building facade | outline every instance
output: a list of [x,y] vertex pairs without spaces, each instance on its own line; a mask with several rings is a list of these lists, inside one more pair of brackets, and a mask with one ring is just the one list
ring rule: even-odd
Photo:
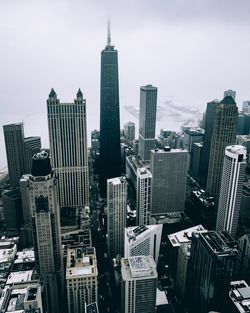
[[87,313],[85,310],[85,305],[89,305],[93,302],[97,302],[98,298],[98,274],[96,256],[95,248],[89,247],[83,247],[79,246],[76,248],[69,248],[67,252],[66,275],[67,294],[68,306],[68,313]]
[[27,182],[26,199],[28,207],[27,210],[27,214],[29,214],[32,221],[33,239],[35,254],[35,258],[36,268],[41,281],[44,285],[45,290],[46,306],[49,313],[60,313],[62,308],[63,286],[63,267],[61,241],[60,220],[60,214],[58,198],[57,181],[55,176],[51,168],[49,156],[44,150],[43,152],[36,154],[33,158],[32,170]]
[[151,209],[150,211],[151,199],[152,177],[152,175],[149,170],[144,167],[137,169],[137,182],[136,203],[136,223],[138,226],[141,225],[148,225],[150,222],[150,215]]
[[132,143],[135,138],[135,123],[134,123],[130,121],[124,124],[124,135],[128,143]]
[[157,88],[151,85],[147,85],[140,88],[140,104],[139,127],[139,141],[138,154],[142,160],[149,161],[150,159],[150,150],[155,149],[155,132],[156,120],[157,98]]
[[223,169],[221,185],[218,208],[216,227],[217,231],[225,230],[229,232],[234,238],[237,231],[240,210],[244,177],[245,177],[246,161],[246,148],[237,144],[232,146],[226,146],[225,153]]
[[150,167],[152,175],[151,202],[151,215],[165,215],[173,213],[179,213],[184,212],[185,203],[186,187],[187,174],[189,159],[189,154],[187,150],[166,148],[162,149],[156,149],[151,151],[151,163]]
[[53,89],[52,88],[47,101],[48,121],[51,160],[54,171],[59,181],[59,195],[60,207],[70,207],[81,208],[89,204],[89,181],[88,166],[87,143],[86,118],[86,102],[80,89],[77,94],[76,98],[73,103],[61,103]]
[[155,312],[156,302],[157,278],[156,264],[151,256],[136,256],[121,260],[122,286],[122,300],[121,298],[122,306],[121,313],[150,313]]
[[106,197],[107,185],[107,179],[117,177],[121,175],[121,162],[120,139],[120,122],[119,99],[119,90],[118,67],[118,53],[111,44],[110,30],[108,26],[108,33],[107,44],[105,48],[101,53],[101,70],[100,93],[100,187],[101,196]]
[[118,254],[123,256],[124,246],[124,229],[126,226],[127,201],[127,183],[125,177],[115,177],[117,178],[108,179],[107,182],[107,238],[108,254],[110,258],[116,257]]

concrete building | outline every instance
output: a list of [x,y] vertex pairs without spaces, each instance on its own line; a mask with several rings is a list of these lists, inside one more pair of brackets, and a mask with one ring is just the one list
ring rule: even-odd
[[173,213],[179,213],[184,212],[185,203],[186,187],[187,174],[189,159],[189,154],[187,150],[177,149],[171,149],[167,147],[161,150],[157,149],[151,151],[151,163],[150,167],[153,179],[152,178],[151,199],[151,215],[167,215]]
[[243,183],[245,175],[246,163],[246,148],[237,144],[232,146],[227,146],[225,150],[225,155],[223,169],[221,186],[219,199],[217,219],[216,226],[217,231],[225,230],[235,237],[237,230],[241,203]]
[[224,92],[224,98],[228,96],[232,97],[235,101],[236,95],[236,91],[230,89],[225,91]]
[[154,259],[157,265],[159,254],[161,241],[162,229],[162,224],[157,225],[150,225],[144,226],[146,225],[125,228],[124,237],[124,258],[141,255],[148,256],[146,255],[151,255]]
[[132,144],[132,143],[135,138],[135,123],[128,121],[130,122],[125,123],[124,126],[124,135],[127,141],[127,142]]
[[29,174],[31,173],[32,163],[32,159],[34,155],[35,154],[40,152],[41,148],[41,138],[36,136],[32,136],[34,137],[28,137],[24,138],[24,166],[25,174]]
[[139,145],[138,150],[139,148],[138,154],[142,160],[149,161],[150,159],[150,150],[155,149],[155,132],[156,120],[157,98],[157,88],[151,85],[147,85],[140,88],[140,105],[139,128]]
[[118,254],[123,256],[124,246],[124,229],[126,226],[127,190],[127,186],[126,177],[115,177],[117,178],[108,179],[107,182],[107,238],[108,254],[110,258],[116,257]]
[[23,221],[22,206],[20,192],[18,188],[14,188],[14,189],[4,191],[2,194],[3,207],[4,213],[4,223],[6,228],[16,228],[16,229],[20,227]]
[[194,143],[193,146],[192,154],[190,160],[190,171],[192,176],[195,180],[199,180],[200,179],[201,165],[201,160],[203,145],[203,143]]
[[250,233],[244,235],[239,238],[239,243],[238,254],[236,270],[237,275],[236,277],[240,279],[244,279],[249,285],[250,283]]
[[200,128],[196,127],[188,127],[184,129],[184,133],[183,148],[189,151],[190,154],[192,154],[193,150],[193,145],[194,143],[198,143],[203,141],[204,134],[204,130]]
[[206,188],[206,192],[215,197],[219,196],[221,180],[223,163],[224,153],[226,146],[230,145],[235,144],[238,113],[238,109],[235,102],[233,98],[227,95],[217,106],[216,111],[212,134],[210,151],[209,160],[207,181]]
[[102,50],[101,55],[101,68],[100,91],[100,186],[100,192],[102,197],[106,197],[107,187],[107,179],[121,176],[121,162],[120,139],[120,120],[119,97],[119,88],[118,65],[118,52],[111,43],[110,26],[108,24],[108,30],[107,43],[105,49]]
[[61,242],[60,221],[60,213],[57,189],[57,180],[51,168],[49,156],[47,152],[44,151],[33,156],[33,162],[31,174],[30,176],[26,176],[27,180],[26,201],[27,205],[26,209],[32,222],[33,238],[35,254],[35,261],[37,270],[41,281],[45,285],[46,306],[49,313],[54,313],[61,312],[62,299],[63,293],[63,268]]
[[2,292],[0,300],[0,309],[2,313],[6,313],[10,312],[15,313],[42,313],[47,311],[43,308],[42,297],[42,287],[38,281],[32,281],[24,283],[16,284],[10,286],[6,286]]
[[204,231],[206,232],[193,233],[190,257],[188,268],[187,295],[187,301],[190,312],[206,313],[210,311],[227,312],[225,307],[228,297],[230,287],[230,283],[232,279],[233,270],[237,255],[237,249],[230,247],[229,242],[233,242],[233,239],[228,235],[220,234],[214,231]]
[[53,88],[49,95],[47,102],[49,136],[51,160],[52,165],[59,182],[59,199],[60,207],[71,207],[80,208],[89,204],[89,180],[88,167],[87,144],[86,115],[86,102],[80,89],[77,93],[76,98],[73,103],[61,103]]
[[139,225],[148,225],[150,221],[151,207],[151,197],[152,179],[152,175],[149,170],[144,167],[137,169],[137,183],[136,204],[136,224]]
[[243,101],[242,108],[242,112],[245,113],[250,113],[250,102],[248,99],[247,101]]
[[229,303],[228,312],[237,313],[246,313],[250,312],[250,287],[244,280],[240,280],[238,281],[232,281],[230,284],[229,299]]
[[23,142],[24,138],[24,134],[23,123],[16,123],[14,124],[4,125],[3,127],[7,159],[9,176],[10,182],[13,187],[19,187],[19,181],[21,177],[24,173],[24,161],[23,157],[24,153],[24,144]]
[[157,278],[156,264],[151,256],[136,256],[121,260],[122,286],[122,300],[121,298],[122,306],[121,313],[150,313],[155,312],[156,302]]
[[88,305],[98,300],[98,274],[96,256],[95,248],[90,247],[86,248],[79,246],[76,248],[69,248],[67,253],[66,276],[67,291],[68,309],[68,313],[87,313],[85,309],[85,305]]

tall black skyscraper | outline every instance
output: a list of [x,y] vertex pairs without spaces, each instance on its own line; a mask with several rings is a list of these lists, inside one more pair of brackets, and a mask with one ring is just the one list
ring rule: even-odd
[[121,172],[121,162],[120,139],[120,127],[119,104],[119,94],[118,71],[118,53],[111,44],[110,28],[108,25],[108,31],[107,44],[105,48],[101,53],[101,79],[100,86],[101,91],[100,98],[100,191],[102,196],[106,196],[106,189],[107,179],[120,176]]

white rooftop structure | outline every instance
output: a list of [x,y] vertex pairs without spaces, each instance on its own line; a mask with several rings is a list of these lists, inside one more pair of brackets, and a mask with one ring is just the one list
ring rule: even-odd
[[167,236],[170,242],[173,247],[179,247],[181,244],[190,242],[192,238],[192,234],[195,232],[198,232],[205,231],[205,229],[201,224],[196,226],[171,234]]
[[15,265],[17,263],[34,262],[35,260],[34,250],[32,249],[24,249],[24,250],[17,252],[15,262],[14,260]]
[[235,307],[239,313],[246,313],[250,312],[250,288],[247,283],[243,280],[239,281],[232,281],[230,284],[230,289],[229,296]]
[[121,261],[122,265],[122,276],[124,280],[128,280],[132,279],[133,280],[140,279],[143,277],[144,279],[149,278],[156,278],[157,276],[156,265],[154,261],[152,256],[133,256],[135,257],[130,257],[126,259],[122,259]]
[[10,285],[23,282],[27,282],[32,280],[33,270],[29,270],[27,271],[11,272],[8,277],[6,284],[6,285]]

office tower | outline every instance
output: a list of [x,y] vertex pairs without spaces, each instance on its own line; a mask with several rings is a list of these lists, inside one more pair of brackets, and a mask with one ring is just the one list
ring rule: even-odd
[[86,121],[86,102],[80,89],[77,93],[74,103],[61,103],[53,89],[52,88],[47,101],[48,121],[50,148],[52,166],[59,181],[59,197],[60,207],[70,207],[79,208],[83,207],[89,203],[89,184],[88,167],[87,144]]
[[183,148],[189,151],[190,154],[192,154],[193,150],[193,145],[194,143],[198,143],[203,141],[204,134],[204,130],[200,128],[196,127],[195,128],[191,127],[189,127],[184,129],[184,135],[183,144]]
[[23,123],[16,123],[14,124],[4,125],[3,127],[5,143],[7,159],[9,175],[10,182],[13,187],[19,187],[19,181],[21,177],[24,173],[24,162],[23,158],[24,152],[24,142],[23,144],[24,136]]
[[200,178],[200,174],[201,168],[200,169],[201,163],[201,158],[203,146],[203,143],[194,143],[193,146],[192,153],[190,161],[190,171],[193,178],[197,180]]
[[147,225],[149,224],[150,216],[151,194],[152,182],[152,175],[149,170],[144,167],[137,169],[137,182],[136,203],[136,221],[137,225]]
[[201,168],[200,176],[200,180],[203,187],[206,187],[208,171],[209,160],[211,143],[212,135],[213,134],[214,122],[216,114],[216,110],[219,103],[215,100],[216,101],[208,102],[207,105],[205,116],[205,131],[203,139],[203,148],[201,156],[201,164],[200,168]]
[[162,224],[157,225],[149,225],[145,226],[145,225],[138,226],[125,228],[124,239],[124,258],[141,255],[147,256],[150,255],[154,258],[156,265],[158,261],[161,240],[162,230]]
[[236,276],[237,278],[246,280],[247,283],[250,284],[250,233],[244,235],[239,238],[239,249],[237,261],[236,272]]
[[233,271],[235,260],[237,256],[237,250],[229,246],[225,240],[224,242],[225,237],[214,231],[204,231],[206,232],[193,233],[191,245],[191,250],[188,268],[188,274],[187,291],[188,289],[187,299],[190,313],[194,312],[205,313],[212,311],[226,312],[224,306],[228,297],[229,289]]
[[16,229],[20,227],[23,221],[22,210],[22,206],[20,192],[18,188],[14,188],[14,189],[3,191],[2,196],[3,207],[4,213],[4,224],[6,228],[16,228]]
[[[219,103],[216,109],[216,113],[213,127],[213,131],[211,141],[209,160],[207,181],[206,188],[206,192],[215,197],[219,195],[223,163],[224,153],[226,146],[230,145],[235,144],[236,136],[236,132],[238,113],[238,109],[235,102],[231,96],[227,96]],[[205,140],[204,142],[204,149],[205,147]]]
[[151,163],[150,167],[152,175],[151,200],[151,215],[167,215],[170,213],[183,213],[185,205],[186,185],[188,165],[189,161],[189,154],[187,150],[177,149],[171,149],[166,146],[163,150],[156,149],[151,152]]
[[240,210],[242,193],[243,183],[245,175],[246,163],[246,148],[237,144],[232,146],[227,146],[225,150],[225,154],[224,161],[222,177],[219,199],[217,219],[216,226],[216,231],[224,230],[228,231],[234,238],[237,232],[239,215]]
[[125,123],[124,126],[124,135],[126,139],[128,142],[132,142],[135,138],[135,123],[128,121],[130,122]]
[[236,91],[230,89],[225,91],[224,92],[224,98],[228,96],[229,96],[233,98],[234,101],[236,97]]
[[68,313],[87,313],[85,310],[85,304],[90,304],[98,300],[98,274],[95,248],[91,247],[87,248],[79,246],[76,248],[69,248],[67,253],[66,276],[67,291],[68,307]]
[[30,174],[32,165],[32,160],[33,156],[39,152],[40,152],[41,148],[41,138],[36,136],[32,136],[34,137],[28,137],[24,138],[24,164],[25,172],[26,174]]
[[158,275],[156,269],[156,265],[152,257],[153,256],[136,256],[121,260],[122,286],[122,300],[121,298],[122,306],[121,313],[150,313],[155,312],[156,300],[157,278]]
[[116,257],[118,254],[123,256],[124,244],[124,229],[126,226],[127,190],[127,183],[125,177],[118,177],[116,178],[108,179],[107,182],[107,236],[108,254],[110,258]]
[[105,48],[101,53],[101,62],[100,101],[100,187],[101,196],[106,197],[107,189],[107,179],[117,177],[121,175],[121,162],[120,139],[120,124],[119,101],[118,65],[118,53],[111,44],[110,28],[108,26],[108,31],[107,44]]
[[11,312],[15,313],[19,312],[26,313],[45,313],[47,309],[43,307],[42,296],[42,291],[43,287],[41,286],[39,282],[34,280],[34,281],[25,282],[11,285],[12,286],[6,286],[2,292],[0,300],[0,309],[1,313],[7,313]]
[[143,160],[148,161],[150,160],[150,150],[155,149],[155,132],[156,120],[157,98],[157,88],[151,85],[147,85],[140,88],[140,105],[139,128],[139,145],[138,150],[139,148],[138,154]]
[[98,130],[95,130],[91,132],[91,150],[93,151],[91,151],[93,155],[99,154],[100,144],[100,139],[99,141],[100,133]]
[[243,280],[239,280],[237,281],[233,281],[230,283],[229,300],[229,305],[227,309],[227,312],[234,313],[246,313],[250,312],[250,286]]
[[243,101],[242,110],[243,113],[250,113],[250,101],[249,100],[247,101]]
[[36,268],[41,281],[44,285],[45,289],[46,306],[49,313],[57,313],[61,312],[60,306],[61,307],[63,292],[63,273],[62,252],[61,243],[60,220],[60,214],[57,189],[57,180],[51,168],[49,156],[45,151],[37,154],[33,157],[33,162],[31,174],[28,178],[26,175],[27,183],[27,198],[29,214],[31,215],[33,230],[33,237],[34,243]]

